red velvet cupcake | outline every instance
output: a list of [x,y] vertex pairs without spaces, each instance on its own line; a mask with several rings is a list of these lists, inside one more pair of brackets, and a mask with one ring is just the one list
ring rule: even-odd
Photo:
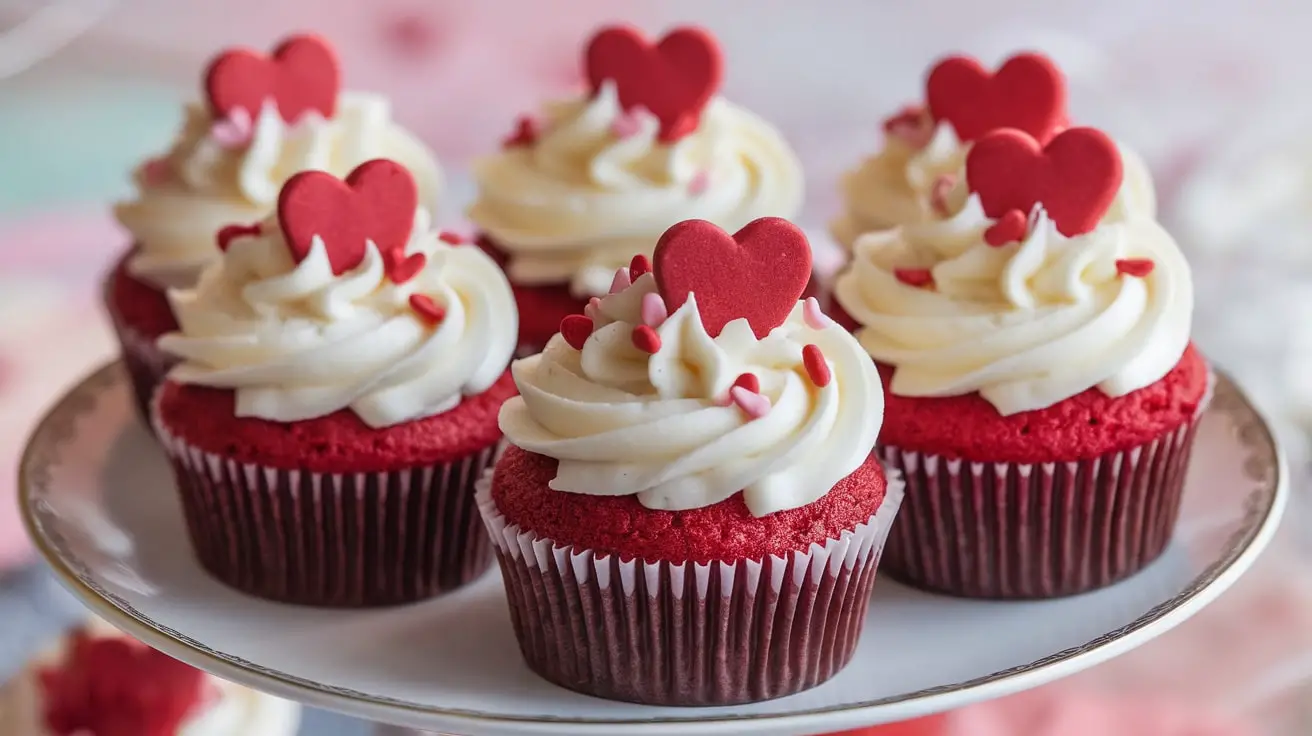
[[[385,157],[400,161],[417,176],[426,203],[435,202],[442,183],[438,164],[420,141],[390,120],[388,101],[381,96],[341,91],[336,54],[322,38],[296,35],[279,44],[270,62],[251,49],[230,49],[217,56],[205,71],[203,101],[187,107],[184,126],[169,151],[142,164],[134,174],[137,196],[116,206],[115,214],[134,240],[106,280],[104,297],[143,416],[154,389],[174,361],[155,345],[160,336],[177,328],[166,297],[167,288],[192,288],[202,268],[217,259],[216,233],[227,224],[257,222],[270,214],[282,183],[295,172],[317,168],[342,176],[367,159]],[[299,84],[277,84],[277,78],[294,65]]]
[[663,236],[655,249],[654,268],[638,255],[620,278],[632,281],[564,322],[543,353],[515,362],[513,372],[521,394],[503,407],[500,424],[511,444],[479,490],[479,502],[498,554],[522,653],[533,671],[562,687],[606,698],[659,705],[721,705],[777,698],[818,685],[846,666],[856,647],[884,540],[901,501],[901,484],[871,454],[883,412],[878,373],[851,335],[823,315],[814,299],[798,301],[810,275],[810,248],[800,230],[779,218],[762,218],[731,236],[704,220],[678,223]]
[[801,165],[778,131],[755,115],[718,97],[723,65],[717,42],[703,29],[687,27],[673,30],[655,46],[634,29],[611,26],[592,36],[583,55],[589,90],[584,97],[549,104],[540,119],[524,116],[499,153],[475,163],[474,174],[480,195],[467,214],[479,229],[484,248],[500,257],[516,293],[521,315],[521,354],[540,351],[565,316],[578,313],[592,299],[610,293],[614,274],[635,252],[649,255],[661,233],[678,221],[697,217],[734,230],[761,216],[793,217],[801,208],[803,192]]
[[1071,128],[1043,146],[1016,129],[991,132],[976,141],[965,161],[969,198],[959,213],[945,220],[868,234],[857,241],[853,262],[835,283],[836,314],[880,365],[887,389],[887,414],[878,449],[884,461],[905,472],[907,502],[890,540],[887,567],[895,576],[919,587],[951,594],[987,598],[1045,598],[1075,594],[1106,586],[1142,569],[1164,551],[1175,525],[1196,426],[1210,395],[1210,370],[1189,341],[1193,291],[1189,267],[1172,238],[1152,220],[1107,218],[1122,178],[1119,150],[1107,136],[1090,128]]
[[510,287],[494,262],[475,246],[448,246],[430,227],[410,173],[394,162],[379,159],[360,166],[343,182],[324,172],[306,172],[290,179],[281,192],[277,214],[228,242],[223,258],[205,272],[195,290],[170,292],[180,331],[162,337],[160,346],[181,359],[157,393],[151,418],[173,461],[193,546],[205,569],[236,589],[273,600],[319,606],[372,606],[411,602],[454,588],[484,572],[492,557],[475,505],[473,485],[491,464],[502,436],[496,421],[501,403],[515,392],[506,368],[515,347],[516,317]]

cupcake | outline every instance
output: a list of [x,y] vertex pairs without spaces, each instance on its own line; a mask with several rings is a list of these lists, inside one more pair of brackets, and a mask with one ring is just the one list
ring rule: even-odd
[[836,316],[851,327],[885,379],[887,412],[878,450],[887,463],[905,471],[906,505],[892,534],[886,565],[895,576],[918,587],[963,596],[990,598],[1045,598],[1074,594],[1109,585],[1143,568],[1165,549],[1176,520],[1195,428],[1209,397],[1210,370],[1189,340],[1193,292],[1189,267],[1171,236],[1150,218],[1108,218],[1122,181],[1120,150],[1108,136],[1092,128],[1071,128],[1042,146],[1022,130],[1006,129],[985,134],[973,146],[964,165],[969,196],[960,212],[945,220],[868,233],[857,240],[853,261],[835,282]]
[[275,214],[227,242],[223,257],[206,269],[195,288],[168,294],[180,329],[161,338],[160,348],[181,360],[156,392],[151,419],[174,468],[192,544],[201,564],[223,583],[258,597],[307,605],[353,607],[408,603],[454,588],[482,574],[492,558],[474,501],[474,484],[491,462],[501,438],[496,413],[515,387],[507,368],[515,346],[516,318],[512,292],[498,266],[476,246],[449,246],[432,230],[411,175],[395,161],[377,160],[364,163],[343,181],[325,172],[302,172],[283,185]]
[[631,27],[602,28],[588,43],[583,59],[589,89],[584,96],[547,105],[541,118],[522,117],[499,153],[475,162],[473,172],[479,195],[467,214],[480,232],[480,244],[502,263],[514,287],[521,316],[521,343],[524,354],[540,351],[564,317],[579,313],[591,298],[608,295],[614,274],[636,253],[650,255],[658,237],[676,222],[699,217],[733,231],[762,216],[794,217],[802,204],[803,180],[799,161],[777,130],[758,116],[719,97],[722,69],[721,54],[715,39],[701,28],[676,28],[654,45]]
[[155,344],[158,337],[177,328],[166,297],[168,288],[193,288],[202,269],[219,258],[221,244],[237,230],[219,231],[227,225],[256,223],[271,214],[282,183],[300,170],[319,169],[342,176],[369,159],[385,157],[400,161],[416,175],[426,204],[436,201],[441,182],[438,164],[422,144],[392,120],[388,100],[380,95],[342,92],[336,54],[324,40],[313,36],[295,36],[281,43],[269,57],[244,48],[226,50],[210,63],[204,77],[203,101],[187,106],[184,126],[168,153],[144,162],[134,174],[137,196],[114,207],[116,216],[133,240],[105,281],[105,300],[142,413],[154,389],[172,362]]
[[532,670],[558,686],[605,698],[659,705],[719,705],[766,700],[802,691],[829,679],[848,663],[857,644],[883,543],[901,499],[901,485],[871,454],[882,416],[882,389],[874,366],[851,335],[823,315],[814,297],[798,302],[810,275],[810,247],[801,231],[781,218],[761,218],[731,236],[707,221],[685,221],[660,237],[652,264],[641,254],[614,277],[623,286],[565,321],[541,354],[517,361],[512,369],[521,394],[503,407],[500,422],[510,444],[479,488],[478,500],[499,558],[521,652]]
[[[884,148],[844,175],[840,187],[845,211],[831,223],[831,234],[848,251],[858,236],[866,232],[945,219],[964,205],[966,191],[962,184],[964,162],[971,145],[986,133],[999,128],[1017,128],[1045,143],[1068,126],[1067,91],[1063,74],[1049,58],[1036,53],[1023,53],[1009,58],[992,74],[970,57],[952,56],[939,61],[927,74],[924,102],[908,106],[883,122]],[[1118,145],[1124,168],[1123,184],[1107,215],[1113,219],[1155,216],[1156,200],[1150,173],[1139,157],[1123,145]]]
[[67,635],[59,643],[35,659],[0,689],[0,732],[8,736],[292,736],[298,732],[301,706],[221,680],[149,648],[98,621]]

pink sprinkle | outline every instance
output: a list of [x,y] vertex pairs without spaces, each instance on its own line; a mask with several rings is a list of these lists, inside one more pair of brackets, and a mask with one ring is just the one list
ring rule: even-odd
[[752,392],[741,386],[735,386],[729,390],[732,400],[750,419],[759,419],[767,415],[772,407],[769,399],[761,394]]
[[595,322],[597,321],[600,315],[601,301],[599,297],[595,296],[590,298],[588,303],[584,309],[584,315]]
[[230,150],[244,147],[249,144],[253,136],[253,121],[250,114],[245,108],[238,107],[231,110],[226,118],[215,121],[210,129],[210,136],[223,147]]
[[652,292],[644,295],[641,304],[641,318],[644,324],[656,328],[665,322],[668,317],[668,311],[665,303],[659,294]]
[[441,242],[455,246],[471,242],[472,239],[465,234],[448,229],[445,229],[440,232],[438,237]]
[[817,299],[814,297],[808,297],[804,302],[803,316],[804,322],[808,327],[817,330],[823,330],[834,323],[821,309]]
[[909,106],[885,121],[883,126],[886,136],[899,139],[915,150],[923,149],[932,140],[934,129],[934,121],[923,107]]
[[621,112],[610,125],[610,133],[619,140],[626,140],[641,133],[643,121],[642,114],[646,111],[636,108],[634,110]]
[[147,186],[154,187],[164,185],[172,179],[172,170],[166,157],[158,157],[147,160],[143,163],[140,170],[144,182]]
[[933,210],[940,216],[947,216],[949,212],[947,197],[957,183],[957,178],[955,174],[943,174],[936,178],[932,186],[930,196],[930,203]]
[[631,286],[631,282],[629,272],[627,268],[621,267],[616,272],[609,290],[609,294],[614,294],[624,290]]
[[688,185],[688,192],[693,196],[699,196],[705,192],[709,186],[709,173],[705,170],[700,170],[693,176]]

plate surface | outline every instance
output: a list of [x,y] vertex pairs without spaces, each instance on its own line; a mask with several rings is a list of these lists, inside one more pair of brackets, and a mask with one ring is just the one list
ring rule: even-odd
[[460,734],[543,734],[583,736],[819,733],[915,717],[1041,685],[1124,653],[1186,620],[1227,588],[1252,564],[1275,530],[1288,495],[1282,458],[1267,425],[1233,384],[1222,376],[1211,408],[1202,423],[1177,537],[1163,558],[1139,575],[1110,589],[1061,601],[1013,603],[963,601],[920,593],[884,580],[877,585],[867,627],[854,662],[834,680],[807,693],[757,705],[700,709],[655,708],[603,701],[561,690],[534,677],[521,662],[496,573],[449,597],[405,608],[365,612],[322,611],[267,603],[235,593],[207,577],[190,554],[177,500],[163,455],[132,417],[123,370],[110,364],[69,392],[36,429],[23,460],[20,489],[25,521],[37,546],[65,584],[93,610],[155,647],[214,674],[293,699],[379,721]]

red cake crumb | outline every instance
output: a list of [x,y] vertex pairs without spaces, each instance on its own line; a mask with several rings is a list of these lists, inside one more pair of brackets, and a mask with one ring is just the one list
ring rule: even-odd
[[484,449],[501,440],[497,419],[502,402],[517,393],[509,370],[490,389],[476,396],[466,398],[452,410],[435,416],[380,429],[369,428],[352,410],[344,409],[323,417],[291,423],[234,417],[235,392],[165,381],[158,395],[161,422],[172,434],[203,450],[237,460],[270,467],[296,469],[322,473],[385,472],[412,467],[448,463]]
[[709,507],[684,511],[647,510],[634,496],[594,496],[550,490],[548,483],[556,476],[557,460],[509,446],[496,467],[492,492],[497,508],[510,522],[563,545],[592,550],[600,554],[618,554],[623,559],[661,560],[673,563],[752,559],[804,550],[812,543],[822,543],[870,519],[884,499],[886,484],[883,469],[873,456],[816,502],[806,506],[756,518],[747,509],[741,494]]
[[110,307],[120,316],[121,321],[148,338],[156,338],[166,333],[177,330],[178,326],[167,299],[165,292],[137,279],[127,272],[127,262],[136,253],[133,247],[117,263],[107,278],[106,289],[106,298]]

